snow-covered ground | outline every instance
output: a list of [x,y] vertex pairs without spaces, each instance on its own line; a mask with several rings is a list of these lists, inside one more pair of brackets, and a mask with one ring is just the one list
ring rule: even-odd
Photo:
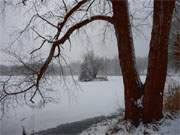
[[[163,118],[160,122],[152,124],[145,125],[141,123],[137,128],[133,126],[128,122],[121,119],[123,118],[122,117],[111,119],[113,120],[104,121],[100,123],[94,125],[89,128],[81,133],[80,135],[106,135],[107,133],[115,135],[179,135],[180,133],[180,116],[177,116],[177,118]],[[122,120],[121,123],[120,120]],[[178,115],[180,114],[175,114]],[[166,116],[168,116],[167,114]]]
[[[117,110],[124,107],[124,99],[123,82],[121,76],[114,76],[108,77],[108,81],[104,81],[82,82],[78,82],[81,88],[81,89],[76,88],[76,86],[69,76],[66,81],[69,89],[66,88],[62,82],[61,84],[55,75],[51,82],[54,90],[55,88],[55,92],[51,94],[55,96],[57,103],[49,103],[45,106],[40,108],[25,106],[27,105],[21,106],[17,106],[13,108],[10,108],[4,117],[0,122],[0,135],[20,135],[22,132],[22,126],[24,126],[26,130],[30,131],[34,130],[35,131],[42,130],[56,126],[64,123],[77,121],[97,116],[104,115],[108,115],[117,112]],[[179,77],[175,77],[176,80],[180,80]],[[146,79],[142,75],[142,80]],[[77,80],[77,77],[74,78]]]

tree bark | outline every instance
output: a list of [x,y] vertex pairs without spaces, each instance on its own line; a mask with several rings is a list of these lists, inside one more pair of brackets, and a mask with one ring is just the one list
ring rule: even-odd
[[148,68],[147,77],[145,82],[144,97],[144,102],[143,119],[145,123],[150,122],[154,120],[158,120],[162,117],[163,99],[163,94],[166,77],[167,71],[168,45],[169,35],[172,17],[174,6],[175,8],[175,0],[154,0],[154,7],[153,22],[153,26],[151,36],[150,47],[148,63]]
[[132,35],[131,26],[129,18],[128,1],[126,0],[122,0],[116,1],[118,0],[112,0],[113,12],[113,21],[116,35],[117,39],[117,43],[118,47],[120,64],[122,72],[124,85],[125,95],[125,119],[133,120],[131,121],[136,124],[140,120],[141,116],[141,109],[136,103],[137,100],[141,97],[143,90],[142,84],[138,74],[135,67],[135,60],[134,47]]

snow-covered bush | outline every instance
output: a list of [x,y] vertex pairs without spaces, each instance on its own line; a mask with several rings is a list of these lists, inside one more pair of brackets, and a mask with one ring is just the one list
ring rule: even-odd
[[100,70],[103,70],[104,66],[103,65],[103,60],[101,58],[95,57],[93,52],[91,51],[87,53],[84,57],[84,59],[82,63],[81,63],[79,76],[79,80],[82,81],[90,81],[96,78],[97,75]]

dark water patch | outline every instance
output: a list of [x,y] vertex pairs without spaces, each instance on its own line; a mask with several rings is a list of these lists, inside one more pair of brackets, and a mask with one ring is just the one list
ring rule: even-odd
[[100,116],[92,118],[87,119],[80,121],[69,123],[63,124],[58,126],[54,128],[51,128],[46,130],[40,131],[36,133],[30,135],[77,135],[81,133],[82,131],[87,129],[93,125],[94,124],[96,124],[105,120],[116,118],[118,115],[119,114],[114,114],[110,116]]

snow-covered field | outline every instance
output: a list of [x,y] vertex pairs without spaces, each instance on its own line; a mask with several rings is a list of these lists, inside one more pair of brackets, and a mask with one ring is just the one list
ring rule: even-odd
[[[57,103],[49,103],[45,106],[40,108],[30,107],[25,105],[17,106],[14,108],[10,108],[4,117],[0,122],[0,135],[20,135],[22,132],[22,126],[24,126],[26,130],[30,131],[34,130],[35,131],[42,130],[56,126],[64,123],[77,121],[97,116],[104,115],[108,115],[117,112],[117,110],[124,107],[124,99],[123,82],[121,76],[112,76],[107,78],[110,81],[104,81],[82,82],[78,82],[81,88],[81,89],[76,88],[76,86],[72,80],[67,78],[66,82],[70,89],[65,88],[63,83],[59,83],[55,76],[53,79],[52,84],[53,88],[57,90],[53,93],[58,101]],[[142,80],[144,80],[145,76],[141,76]],[[176,80],[180,80],[177,76]],[[77,80],[77,77],[74,78]]]

